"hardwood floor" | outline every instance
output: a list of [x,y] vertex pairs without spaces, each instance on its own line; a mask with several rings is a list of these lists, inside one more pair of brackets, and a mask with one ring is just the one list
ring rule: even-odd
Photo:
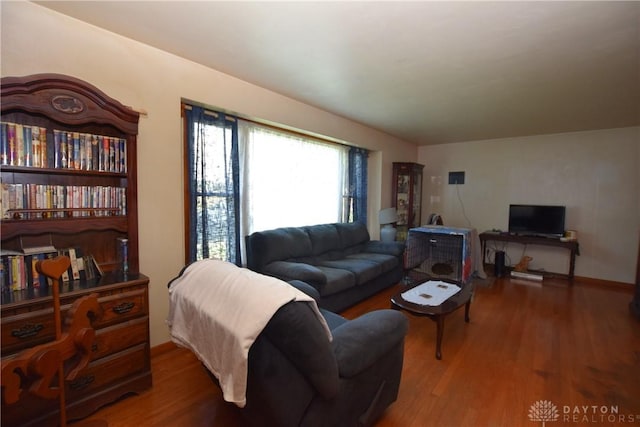
[[[542,419],[529,420],[529,411],[538,401],[550,401],[557,409],[558,419],[548,423],[547,427],[568,426],[599,426],[640,425],[640,323],[628,312],[633,290],[576,279],[573,287],[563,280],[546,280],[542,286],[513,282],[508,279],[490,280],[478,285],[471,308],[471,323],[464,323],[464,310],[459,310],[446,318],[441,362],[435,359],[435,322],[409,315],[410,327],[406,341],[403,374],[398,400],[390,406],[378,423],[378,427],[471,426],[542,426]],[[129,397],[96,413],[91,419],[106,419],[111,427],[150,426],[241,426],[240,417],[235,407],[223,401],[219,390],[211,381],[198,361],[188,351],[176,348],[154,357],[152,363],[154,387],[143,395]],[[371,310],[389,307],[389,298],[399,288],[392,288],[342,313],[345,317],[352,318]]]

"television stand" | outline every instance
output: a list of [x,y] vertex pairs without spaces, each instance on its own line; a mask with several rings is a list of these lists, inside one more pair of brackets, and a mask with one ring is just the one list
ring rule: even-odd
[[552,273],[570,280],[574,279],[575,261],[576,255],[579,255],[579,245],[577,241],[563,241],[559,239],[535,236],[526,236],[497,232],[484,232],[479,235],[481,245],[483,264],[486,262],[486,241],[497,241],[522,244],[525,245],[550,246],[565,248],[570,251],[570,261],[568,274],[560,273]]

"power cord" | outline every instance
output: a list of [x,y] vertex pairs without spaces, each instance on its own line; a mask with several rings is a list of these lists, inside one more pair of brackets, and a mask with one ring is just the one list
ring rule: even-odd
[[464,205],[462,199],[460,195],[459,188],[459,184],[456,183],[455,185],[456,189],[457,197],[459,201],[463,215],[467,222],[469,226],[469,228],[473,228],[471,222],[468,217],[466,213]]
[[493,264],[495,264],[495,258],[496,252],[505,252],[505,266],[512,266],[512,261],[507,250],[508,244],[506,242],[499,247],[497,243],[493,243],[492,247],[487,247],[486,250],[487,253],[482,255],[485,260],[484,256],[486,255],[489,261],[493,258]]

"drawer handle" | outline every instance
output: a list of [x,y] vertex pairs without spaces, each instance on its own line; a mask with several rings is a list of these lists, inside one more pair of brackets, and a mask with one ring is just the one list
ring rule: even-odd
[[93,375],[87,375],[89,376],[85,376],[81,377],[74,381],[69,384],[70,389],[73,390],[81,390],[87,387],[93,382],[95,381],[95,376]]
[[135,303],[131,302],[124,302],[122,303],[117,305],[112,308],[113,312],[117,314],[124,314],[129,312],[130,311],[135,307]]
[[11,333],[12,336],[20,339],[24,339],[36,336],[40,331],[44,329],[44,325],[40,323],[36,324],[26,324],[22,326],[18,329],[13,329]]

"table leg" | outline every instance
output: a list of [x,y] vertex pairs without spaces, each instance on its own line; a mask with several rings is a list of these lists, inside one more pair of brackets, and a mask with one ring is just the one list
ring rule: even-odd
[[573,248],[570,251],[570,256],[569,277],[570,282],[572,285],[573,281],[575,268],[575,262],[576,252]]
[[437,329],[436,354],[436,359],[441,360],[442,359],[441,348],[444,326],[444,320],[445,316],[443,315],[437,315],[435,321],[436,319]]

